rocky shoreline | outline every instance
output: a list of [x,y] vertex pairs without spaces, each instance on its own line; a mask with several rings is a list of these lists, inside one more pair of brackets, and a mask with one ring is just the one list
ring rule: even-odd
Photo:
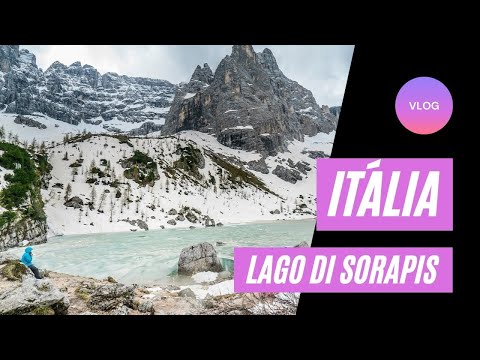
[[218,272],[218,260],[211,244],[204,243],[188,247],[183,250],[179,262],[179,270],[183,268],[192,278],[196,284],[187,286],[172,285],[156,286],[123,285],[111,277],[103,280],[54,272],[43,270],[44,279],[36,280],[31,272],[13,255],[6,253],[0,253],[0,315],[257,315],[281,314],[290,315],[295,314],[299,294],[241,294],[233,292],[233,274],[227,271]]

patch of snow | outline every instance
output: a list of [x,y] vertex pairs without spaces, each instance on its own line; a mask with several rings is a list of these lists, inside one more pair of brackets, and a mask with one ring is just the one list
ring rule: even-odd
[[236,112],[239,110],[235,110],[231,109],[224,112],[227,113],[232,112]]
[[217,279],[218,273],[208,271],[210,272],[200,272],[193,275],[192,278],[196,283],[205,283],[209,282],[214,281]]
[[263,133],[261,134],[259,135],[261,136],[270,136],[270,133]]
[[214,296],[218,296],[232,294],[234,293],[234,280],[228,280],[210,286],[202,285],[181,286],[181,289],[190,288],[198,299],[204,299],[207,295]]
[[164,114],[168,113],[168,112],[170,108],[168,107],[163,108],[151,107],[145,107],[147,108],[143,109],[143,112],[148,113]]
[[307,107],[309,108],[299,110],[299,112],[303,113],[310,112],[312,111],[312,107]]
[[193,97],[197,94],[193,93],[187,93],[184,97],[184,99],[188,99]]
[[216,296],[232,294],[234,293],[234,280],[228,280],[226,281],[212,285],[208,288],[208,294],[212,296]]
[[223,129],[222,132],[228,130],[254,130],[253,126],[249,125],[245,125],[247,126],[237,126]]

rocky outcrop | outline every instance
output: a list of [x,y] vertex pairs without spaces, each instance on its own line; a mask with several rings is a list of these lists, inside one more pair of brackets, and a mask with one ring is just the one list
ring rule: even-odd
[[329,108],[330,113],[331,113],[336,117],[337,121],[338,121],[340,114],[341,110],[341,106],[333,106]]
[[80,209],[83,207],[84,203],[82,199],[76,196],[74,197],[73,197],[64,203],[65,206],[68,207],[72,207],[75,209]]
[[24,126],[33,127],[42,130],[47,128],[47,126],[35,120],[28,118],[29,117],[19,115],[15,118],[14,122],[17,124],[26,125]]
[[155,312],[154,305],[152,301],[148,300],[144,301],[142,301],[138,306],[138,311],[140,311],[142,313],[151,314],[152,316]]
[[0,252],[0,265],[2,265],[10,261],[13,261],[18,260],[18,257],[12,254],[3,252]]
[[309,157],[313,159],[322,158],[328,158],[329,156],[322,151],[303,151],[302,154],[308,154]]
[[92,294],[88,303],[88,306],[93,310],[109,311],[112,310],[117,309],[121,310],[123,306],[130,308],[133,306],[133,298],[135,294],[135,286],[128,286],[120,284],[109,284],[98,287]]
[[327,107],[319,108],[311,92],[285,76],[279,68],[271,51],[267,49],[260,53],[255,53],[251,45],[234,45],[231,55],[225,57],[218,66],[212,79],[206,64],[203,68],[197,66],[190,82],[180,87],[176,94],[162,131],[166,134],[172,134],[184,130],[195,130],[215,134],[220,142],[229,147],[247,150],[256,150],[271,156],[278,151],[285,151],[289,140],[303,140],[304,135],[314,135],[320,132],[330,132],[336,128],[337,118]]
[[206,227],[215,227],[215,220],[211,218],[208,215],[203,217],[204,223]]
[[194,298],[196,297],[194,292],[189,288],[186,288],[178,292],[178,296],[183,297],[187,297]]
[[0,315],[44,314],[54,314],[61,315],[66,314],[69,307],[69,301],[65,294],[59,291],[48,279],[36,280],[31,272],[28,270],[20,281],[12,282],[10,286],[5,289],[0,290]]
[[204,272],[208,271],[219,272],[223,270],[222,266],[217,256],[216,249],[209,243],[205,242],[200,244],[182,249],[178,263],[178,275],[191,275],[200,272]]
[[[96,69],[89,65],[83,65],[79,62],[75,62],[69,66],[55,62],[44,72],[36,66],[36,57],[28,51],[17,46],[0,45],[0,105],[6,106],[6,112],[24,115],[39,112],[58,120],[73,124],[77,124],[82,121],[98,124],[112,120],[131,122],[143,122],[149,120],[159,120],[165,117],[176,90],[176,86],[164,80],[123,76],[113,73],[100,74]],[[146,131],[144,127],[140,132]]]
[[149,121],[150,122],[146,122],[139,127],[139,128],[131,130],[129,134],[133,136],[140,136],[147,135],[153,132],[157,132],[161,130],[163,126],[163,125],[154,123]]
[[265,158],[261,158],[261,159],[255,161],[251,161],[247,163],[250,170],[257,171],[264,174],[268,174],[269,173],[269,169],[265,161]]
[[192,213],[193,212],[190,212],[190,211],[185,214],[185,218],[190,222],[192,223],[196,223],[198,220],[197,216]]
[[32,245],[44,243],[47,241],[47,227],[46,222],[42,221],[33,220],[26,218],[22,218],[22,219],[0,230],[0,251],[6,250],[9,248],[28,245]]
[[124,219],[120,221],[122,221],[126,222],[133,226],[136,226],[143,230],[148,231],[149,229],[148,224],[144,221],[140,219],[133,220],[125,219]]
[[272,171],[273,174],[277,176],[281,179],[288,182],[295,184],[297,181],[302,180],[302,176],[301,176],[299,171],[294,169],[289,169],[284,167],[280,165],[276,165],[278,166]]

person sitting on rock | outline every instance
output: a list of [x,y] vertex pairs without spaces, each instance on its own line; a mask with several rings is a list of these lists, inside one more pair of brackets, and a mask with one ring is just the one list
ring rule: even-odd
[[42,279],[42,276],[41,276],[38,268],[34,266],[32,262],[33,258],[33,251],[32,247],[27,247],[21,259],[21,262],[31,270],[34,274],[36,279]]

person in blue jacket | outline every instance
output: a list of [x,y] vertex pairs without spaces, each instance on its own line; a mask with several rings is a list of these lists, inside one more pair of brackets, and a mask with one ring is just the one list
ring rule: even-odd
[[42,279],[42,277],[39,272],[39,269],[33,265],[32,260],[33,262],[33,251],[32,247],[27,247],[21,259],[21,262],[31,270],[34,274],[36,279]]

